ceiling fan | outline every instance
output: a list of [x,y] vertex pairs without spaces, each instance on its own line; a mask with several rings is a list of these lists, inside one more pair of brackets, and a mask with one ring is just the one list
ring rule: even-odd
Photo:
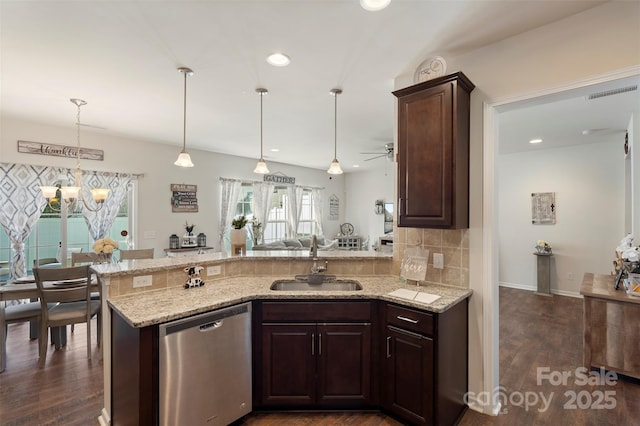
[[374,156],[366,159],[363,161],[368,161],[373,160],[379,158],[386,157],[388,161],[393,162],[394,150],[394,143],[387,143],[384,147],[385,152],[361,152],[360,154],[370,155],[374,155]]

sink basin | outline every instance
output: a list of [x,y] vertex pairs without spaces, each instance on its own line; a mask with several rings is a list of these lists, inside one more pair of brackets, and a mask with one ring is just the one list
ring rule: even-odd
[[306,281],[294,280],[275,280],[271,286],[271,290],[282,291],[355,291],[362,290],[362,286],[358,281],[352,280],[337,280],[325,281],[317,284],[313,284]]

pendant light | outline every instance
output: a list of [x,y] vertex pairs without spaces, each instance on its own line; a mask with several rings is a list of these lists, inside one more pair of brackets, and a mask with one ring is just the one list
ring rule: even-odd
[[189,154],[186,150],[186,100],[187,76],[193,75],[194,73],[190,68],[182,67],[177,70],[184,75],[184,103],[183,114],[184,112],[183,121],[183,148],[174,164],[181,167],[194,167]]
[[257,88],[256,91],[260,97],[260,157],[254,170],[254,173],[263,174],[270,173],[266,164],[263,158],[263,97],[268,94],[268,90],[264,88]]
[[330,92],[334,97],[335,114],[334,117],[334,158],[327,172],[327,173],[332,174],[342,174],[343,172],[337,159],[337,99],[338,95],[342,93],[342,89],[334,88]]
[[[81,99],[71,98],[70,102],[77,106],[76,134],[76,139],[77,143],[76,150],[76,168],[74,174],[74,186],[60,186],[59,189],[61,194],[61,198],[70,206],[71,211],[78,211],[82,206],[91,211],[95,212],[101,209],[109,193],[109,189],[105,188],[98,188],[90,189],[91,195],[97,207],[91,207],[84,198],[82,188],[82,171],[80,165],[80,156],[81,152],[80,137],[80,117],[81,107],[88,103]],[[53,207],[51,203],[57,194],[58,186],[40,186],[40,189],[49,206],[53,211],[60,212],[61,210]]]

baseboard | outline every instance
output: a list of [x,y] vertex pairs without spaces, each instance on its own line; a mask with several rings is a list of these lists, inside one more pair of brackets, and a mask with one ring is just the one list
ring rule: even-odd
[[111,425],[111,421],[110,417],[105,408],[102,408],[101,413],[102,414],[98,417],[98,421],[101,426],[109,426]]
[[[534,286],[520,284],[514,283],[503,282],[499,282],[499,287],[504,287],[535,292],[537,291],[537,288]],[[551,289],[551,293],[563,296],[578,298],[582,298],[582,295],[576,292],[555,289]]]
[[[501,409],[501,405],[499,401],[495,400],[495,405],[490,404],[486,404],[485,401],[482,401],[476,398],[467,397],[467,402],[469,409],[471,409],[482,414],[493,416],[499,416]],[[495,399],[494,397],[490,399]]]

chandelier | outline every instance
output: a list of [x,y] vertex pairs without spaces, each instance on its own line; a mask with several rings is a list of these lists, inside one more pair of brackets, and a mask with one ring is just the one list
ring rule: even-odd
[[76,167],[74,175],[74,186],[39,186],[43,196],[47,201],[49,208],[57,212],[62,211],[53,207],[51,203],[56,196],[59,189],[62,198],[66,204],[72,205],[71,209],[76,210],[83,205],[87,209],[94,212],[101,209],[109,193],[109,189],[101,188],[90,189],[91,195],[96,207],[90,206],[84,198],[82,188],[82,171],[80,167],[80,156],[81,152],[80,139],[80,117],[81,107],[88,103],[84,100],[72,98],[70,101],[77,106],[77,118],[76,125],[77,131],[76,160]]

